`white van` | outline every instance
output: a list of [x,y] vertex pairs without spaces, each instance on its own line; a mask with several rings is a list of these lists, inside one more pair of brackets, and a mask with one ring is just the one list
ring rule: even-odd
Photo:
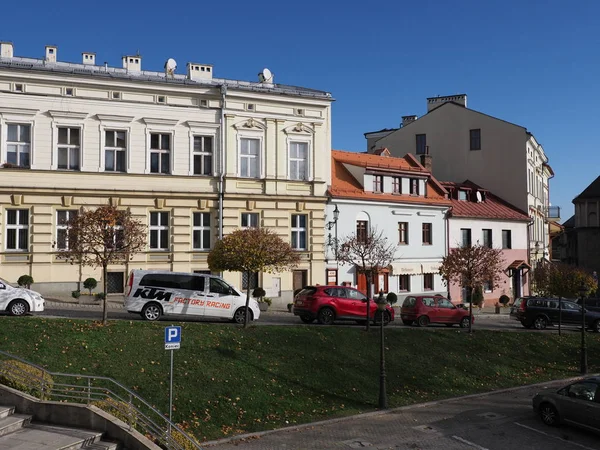
[[[227,319],[232,320],[239,324],[244,323],[246,295],[231,286],[221,278],[212,275],[154,270],[132,270],[129,276],[125,307],[128,312],[141,314],[144,319],[152,321],[159,319],[161,315],[176,314],[186,314]],[[261,314],[256,299],[251,299],[249,303],[250,320],[257,320]]]
[[0,311],[5,311],[14,316],[22,316],[29,312],[40,312],[44,311],[45,302],[42,296],[37,292],[27,289],[19,287],[12,287],[9,283],[4,280],[0,279]]

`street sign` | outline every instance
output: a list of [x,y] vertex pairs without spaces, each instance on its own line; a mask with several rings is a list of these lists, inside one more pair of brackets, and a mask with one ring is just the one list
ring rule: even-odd
[[165,328],[165,350],[169,350],[180,349],[181,339],[181,326],[171,326]]

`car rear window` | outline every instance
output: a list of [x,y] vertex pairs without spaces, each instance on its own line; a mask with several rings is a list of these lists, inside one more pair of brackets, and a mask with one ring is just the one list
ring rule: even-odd
[[305,287],[296,295],[301,296],[306,296],[315,294],[317,290],[315,287]]
[[345,289],[343,288],[326,288],[328,289],[324,289],[324,293],[329,296],[334,297],[346,297]]
[[402,307],[414,307],[416,303],[416,298],[414,297],[407,297],[404,301]]

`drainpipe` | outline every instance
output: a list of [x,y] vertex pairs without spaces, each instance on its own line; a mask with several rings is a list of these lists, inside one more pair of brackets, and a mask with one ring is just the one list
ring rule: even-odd
[[[445,230],[446,250],[446,256],[449,255],[450,250],[449,235],[449,219],[451,214],[452,208],[453,207],[449,207],[444,213],[446,224]],[[447,286],[447,298],[451,301],[450,287],[450,283],[448,281]]]
[[225,100],[227,92],[227,87],[224,83],[221,87],[221,112],[220,147],[220,170],[218,186],[219,202],[219,240],[223,239],[223,221],[224,199],[225,166],[225,154],[226,150],[225,133],[225,115],[224,111],[225,105]]
[[[531,258],[531,238],[530,240],[531,234],[531,228],[535,223],[535,217],[533,217],[529,222],[527,226],[527,258],[531,266],[532,261]],[[531,270],[530,268],[529,275],[528,284],[529,296],[533,295],[532,294],[532,279]]]

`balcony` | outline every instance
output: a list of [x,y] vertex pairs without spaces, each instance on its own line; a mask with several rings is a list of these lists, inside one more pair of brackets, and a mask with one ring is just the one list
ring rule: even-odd
[[547,219],[558,220],[560,219],[560,207],[556,206],[550,206],[546,208],[546,215]]

